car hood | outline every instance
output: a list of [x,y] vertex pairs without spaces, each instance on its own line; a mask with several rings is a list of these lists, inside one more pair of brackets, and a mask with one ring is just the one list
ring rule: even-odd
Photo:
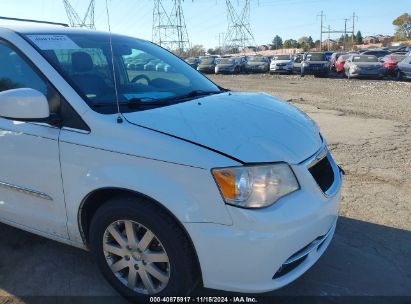
[[267,65],[267,62],[248,62],[247,65],[252,66],[256,66]]
[[292,105],[266,94],[250,93],[223,93],[193,100],[166,107],[143,111],[123,114],[128,122],[186,140],[218,151],[231,156],[246,163],[275,162],[283,161],[292,164],[297,164],[305,160],[318,151],[322,144],[322,140],[317,125],[305,114]]
[[326,64],[329,62],[327,61],[305,61],[305,63],[310,64]]

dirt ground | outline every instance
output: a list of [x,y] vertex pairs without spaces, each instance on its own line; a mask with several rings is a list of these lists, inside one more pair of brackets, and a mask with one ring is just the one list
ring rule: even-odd
[[[220,76],[209,76],[221,86],[238,91],[263,91],[288,101],[308,113],[319,125],[337,162],[343,167],[346,173],[342,197],[341,214],[335,237],[328,250],[315,266],[293,284],[269,294],[273,295],[340,296],[405,296],[411,299],[411,82],[404,82],[369,80],[356,80],[287,76],[253,75]],[[35,298],[23,298],[28,296],[116,296],[115,292],[102,278],[88,253],[14,229],[0,224],[0,302],[33,302]],[[214,293],[209,290],[199,290],[205,293]],[[396,298],[385,298],[394,303]]]

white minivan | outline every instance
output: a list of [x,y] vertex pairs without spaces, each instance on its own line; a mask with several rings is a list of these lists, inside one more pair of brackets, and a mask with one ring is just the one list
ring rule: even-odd
[[[314,264],[325,251],[333,236],[337,221],[342,180],[340,169],[335,163],[317,126],[308,116],[289,104],[265,94],[231,92],[218,86],[177,57],[151,42],[115,34],[54,26],[0,27],[0,221],[36,234],[91,251],[106,279],[123,295],[130,298],[147,295],[184,295],[200,284],[208,288],[239,292],[265,292],[279,288],[295,280]],[[148,62],[158,59],[172,67],[167,71],[134,67],[129,70],[127,62]]]

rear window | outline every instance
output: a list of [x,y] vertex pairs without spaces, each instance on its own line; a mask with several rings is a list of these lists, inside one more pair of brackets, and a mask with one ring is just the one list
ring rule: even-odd
[[288,55],[277,55],[273,57],[273,60],[290,60],[290,56]]
[[352,61],[355,62],[378,62],[378,60],[376,56],[354,56]]

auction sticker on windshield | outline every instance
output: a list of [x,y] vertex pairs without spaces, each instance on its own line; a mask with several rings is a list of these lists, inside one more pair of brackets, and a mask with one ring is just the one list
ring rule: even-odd
[[73,41],[70,38],[65,35],[27,35],[28,38],[32,41],[42,50],[46,50],[67,49],[79,49],[80,47]]

